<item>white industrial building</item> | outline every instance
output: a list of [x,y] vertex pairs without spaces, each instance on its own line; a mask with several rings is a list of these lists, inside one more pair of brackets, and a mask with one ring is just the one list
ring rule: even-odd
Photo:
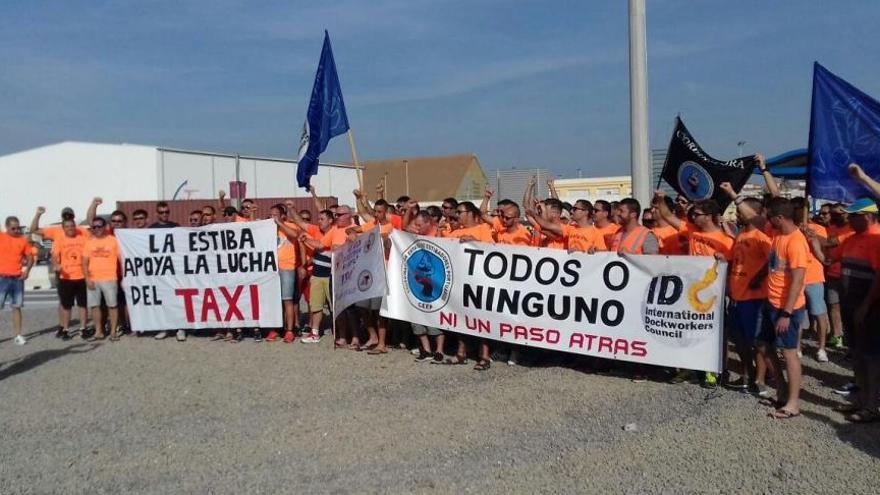
[[[0,173],[4,179],[0,184],[0,216],[18,215],[26,226],[38,205],[47,207],[46,223],[57,222],[62,208],[70,205],[81,219],[92,197],[99,196],[105,201],[102,210],[113,207],[117,201],[191,199],[214,199],[220,189],[229,191],[230,182],[236,181],[236,162],[238,162],[238,180],[245,183],[247,197],[303,197],[309,194],[296,185],[296,161],[283,159],[234,155],[129,144],[109,144],[78,142],[61,142],[0,157]],[[321,163],[318,175],[311,180],[319,195],[348,198],[358,186],[356,170],[350,165]]]

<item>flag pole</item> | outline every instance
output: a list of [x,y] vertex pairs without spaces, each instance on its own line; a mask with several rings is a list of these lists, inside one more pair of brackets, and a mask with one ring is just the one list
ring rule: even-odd
[[358,161],[354,139],[352,131],[350,127],[347,132],[353,163],[356,170],[357,177],[358,181],[359,190],[364,192],[364,187],[362,170],[360,165]]

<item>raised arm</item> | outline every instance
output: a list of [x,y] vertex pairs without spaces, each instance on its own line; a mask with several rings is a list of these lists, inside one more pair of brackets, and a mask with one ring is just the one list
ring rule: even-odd
[[385,199],[385,191],[384,180],[380,180],[377,184],[376,188],[377,200],[384,199]]
[[40,206],[36,210],[34,217],[33,217],[28,230],[30,235],[38,234],[42,234],[42,232],[39,228],[39,221],[41,217],[45,212],[45,207]]
[[226,192],[222,189],[218,191],[218,211],[221,216],[227,205],[226,204]]
[[523,208],[529,209],[527,208],[532,205],[534,196],[534,191],[537,181],[537,177],[533,175],[530,179],[526,187],[524,192],[523,203]]
[[741,214],[744,221],[754,225],[759,228],[763,227],[760,216],[758,214],[748,203],[743,200],[746,199],[738,196],[738,195],[729,182],[724,182],[719,184],[719,188],[724,192],[733,200],[736,205],[738,212]]
[[849,165],[848,170],[850,176],[860,183],[870,191],[875,201],[880,201],[880,183],[868,176],[858,164],[853,163]]
[[367,223],[374,221],[375,218],[372,209],[367,202],[366,195],[361,191],[356,189],[352,192],[355,197],[355,205],[358,213],[364,220]]
[[528,205],[526,208],[526,213],[527,217],[541,228],[542,232],[549,233],[562,238],[564,235],[561,224],[549,221],[541,217],[534,209],[533,205]]
[[97,217],[97,207],[103,203],[102,197],[94,197],[87,210],[86,219],[88,224],[91,225],[92,221]]
[[401,230],[408,231],[408,227],[417,214],[418,208],[418,203],[414,200],[410,200],[405,205],[403,214],[401,218]]
[[315,205],[318,211],[321,211],[327,209],[327,204],[317,196],[315,187],[313,185],[309,185],[309,191]]
[[559,199],[558,191],[556,190],[555,185],[555,177],[551,177],[547,179],[547,184],[549,193],[551,198],[558,199]]
[[[298,226],[304,232],[308,230],[309,224],[302,219],[302,218],[295,209],[288,212],[288,219]],[[283,223],[276,221],[280,227]],[[284,226],[288,228],[290,227]]]
[[492,223],[492,218],[489,214],[489,205],[494,192],[487,184],[484,192],[483,199],[480,205],[481,218],[483,222],[490,224]]
[[681,228],[681,222],[673,212],[668,207],[664,199],[666,195],[664,191],[660,190],[656,190],[654,198],[654,202],[657,206],[658,212],[665,221],[678,230]]
[[774,177],[767,168],[765,158],[762,154],[758,153],[755,156],[758,163],[758,167],[767,186],[768,191],[772,197],[777,197],[782,196]]

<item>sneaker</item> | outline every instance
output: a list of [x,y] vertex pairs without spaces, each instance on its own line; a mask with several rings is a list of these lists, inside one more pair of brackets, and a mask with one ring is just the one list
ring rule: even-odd
[[801,350],[798,350],[797,352],[797,356],[800,360],[801,359],[803,358],[803,354]]
[[509,356],[507,360],[507,364],[511,366],[517,366],[520,360],[519,357],[520,354],[518,350],[514,349],[512,349]]
[[445,356],[440,352],[436,352],[435,354],[434,352],[433,358],[431,362],[431,364],[443,364],[445,360]]
[[843,343],[843,339],[842,336],[833,336],[828,339],[828,347],[830,347],[834,349],[840,349],[844,347]]
[[168,332],[164,331],[160,331],[156,333],[154,337],[155,340],[161,340],[165,339],[168,335]]
[[706,372],[704,378],[702,385],[706,388],[714,388],[718,385],[717,375],[710,372]]
[[254,329],[253,334],[253,339],[255,343],[263,342],[262,341],[262,331],[259,329]]
[[423,350],[420,350],[418,355],[415,360],[416,362],[420,362],[421,363],[430,361],[433,359],[433,355],[430,353]]
[[822,363],[829,362],[829,359],[827,353],[825,349],[819,349],[816,355],[816,359],[817,361]]
[[320,342],[321,338],[319,334],[313,332],[308,335],[302,338],[301,341],[304,344],[316,344]]
[[729,381],[726,386],[731,389],[736,390],[745,391],[749,389],[749,385],[744,377],[740,377],[740,378],[734,381]]
[[421,356],[423,352],[420,348],[414,348],[410,350],[410,353],[415,356]]
[[283,340],[285,343],[293,343],[296,337],[295,332],[291,331],[286,331],[284,335]]
[[21,335],[17,335],[14,339],[14,344],[17,345],[22,346],[26,344],[27,340]]
[[849,382],[842,386],[832,390],[833,393],[844,396],[847,396],[854,392],[858,390],[858,388],[855,383]]
[[56,332],[55,334],[55,338],[62,338],[64,334],[67,330],[63,328],[59,327]]
[[187,337],[185,330],[181,329],[178,329],[176,333],[176,339],[178,342],[182,342],[186,341]]
[[61,339],[65,341],[70,340],[73,338],[68,330],[65,329],[62,334]]
[[631,381],[634,383],[644,383],[647,381],[647,377],[643,374],[637,374],[639,373],[632,375]]
[[271,330],[267,336],[265,340],[268,342],[272,342],[277,341],[280,337],[279,333],[275,330]]
[[767,385],[755,383],[751,389],[754,395],[761,398],[768,398],[772,397],[773,392]]

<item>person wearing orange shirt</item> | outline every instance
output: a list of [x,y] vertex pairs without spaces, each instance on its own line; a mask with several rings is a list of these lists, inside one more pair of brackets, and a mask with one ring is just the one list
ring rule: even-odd
[[749,391],[761,397],[770,397],[770,392],[765,385],[766,369],[763,353],[755,353],[755,341],[759,333],[760,313],[767,297],[767,292],[765,280],[767,275],[767,262],[771,247],[771,239],[758,227],[763,223],[764,205],[756,198],[739,197],[728,182],[720,186],[734,201],[737,207],[737,222],[740,229],[734,241],[728,273],[728,295],[730,302],[728,309],[732,332],[733,341],[740,359],[742,372],[739,380],[728,384],[731,388]]
[[87,296],[82,262],[82,258],[87,236],[79,231],[73,219],[67,219],[61,223],[64,230],[64,236],[55,240],[52,247],[52,261],[55,271],[59,278],[57,288],[61,309],[61,328],[57,336],[65,340],[70,339],[69,327],[71,319],[71,311],[74,304],[79,308],[80,336],[86,331],[86,323],[88,319]]
[[878,209],[877,204],[869,198],[861,198],[848,207],[849,221],[855,233],[841,245],[842,283],[841,306],[846,340],[853,357],[854,388],[849,391],[856,393],[852,403],[837,409],[842,412],[849,413],[846,419],[852,422],[863,423],[880,420],[880,334],[880,227],[877,223]]
[[496,242],[500,244],[513,245],[522,245],[526,246],[530,245],[531,235],[525,227],[520,223],[521,215],[520,207],[517,203],[510,200],[503,200],[498,203],[497,215],[493,218],[493,228]]
[[[826,347],[827,334],[830,325],[825,297],[825,282],[824,265],[825,257],[823,249],[828,237],[826,229],[821,225],[812,222],[804,223],[807,212],[807,203],[803,196],[791,199],[795,209],[795,222],[807,239],[810,250],[805,277],[805,291],[807,306],[807,314],[815,323],[818,347],[816,357],[817,362],[829,362]],[[799,351],[801,347],[799,338]]]
[[[778,234],[772,238],[767,280],[767,302],[761,310],[761,334],[759,338],[759,345],[764,353],[768,371],[775,376],[777,389],[776,410],[770,415],[778,419],[786,419],[799,415],[799,398],[801,383],[801,363],[797,353],[797,340],[801,322],[805,314],[806,297],[804,293],[806,268],[808,263],[809,249],[806,238],[794,223],[794,207],[789,199],[778,197],[769,199],[767,218]],[[781,349],[784,358],[787,383],[776,349]]]
[[[483,221],[480,209],[472,202],[466,201],[458,204],[456,211],[461,224],[461,228],[451,233],[451,237],[456,237],[462,242],[478,242],[495,243],[491,227]],[[479,343],[479,359],[473,370],[485,371],[491,367],[490,355],[490,347],[487,339],[476,339]],[[443,364],[458,365],[467,363],[467,337],[459,335],[457,354],[453,357],[445,360]]]
[[[331,255],[318,245],[325,234],[329,233],[335,222],[334,213],[327,209],[319,211],[316,224],[309,223],[298,213],[294,210],[289,212],[291,221],[300,229],[298,238],[302,249],[303,263],[308,276],[303,281],[302,292],[308,304],[309,317],[308,321],[303,329],[301,343],[306,344],[320,343],[324,307],[330,300],[328,295],[330,283],[331,269]],[[283,222],[276,222],[280,230],[289,236],[296,235],[297,231]]]
[[567,249],[567,245],[564,234],[558,234],[559,230],[550,232],[543,229],[542,224],[563,225],[567,223],[562,219],[562,202],[554,198],[548,198],[536,204],[533,202],[526,209],[526,216],[539,236],[538,247],[544,247],[552,249]]
[[96,217],[91,224],[92,237],[86,241],[83,250],[82,260],[83,272],[87,290],[87,302],[93,313],[93,319],[95,323],[95,335],[91,338],[95,340],[105,339],[101,304],[103,300],[108,310],[111,342],[119,339],[117,332],[118,318],[117,297],[118,293],[117,268],[119,249],[115,237],[108,235],[106,222],[102,217]]
[[[12,309],[13,330],[16,334],[13,341],[17,345],[24,345],[27,341],[22,334],[23,322],[22,312],[24,291],[24,282],[28,277],[35,258],[31,254],[29,241],[21,232],[21,227],[17,217],[11,216],[5,219],[5,232],[0,233],[0,310],[2,310],[8,301]],[[24,260],[24,268],[21,267]]]
[[[298,308],[300,296],[297,281],[297,269],[301,262],[299,254],[300,249],[299,234],[302,232],[296,224],[287,222],[287,207],[282,204],[275,204],[270,209],[270,217],[279,225],[277,237],[278,241],[277,249],[283,311],[284,334],[283,341],[290,344],[295,340],[298,318]],[[277,331],[272,329],[266,337],[266,341],[271,342],[277,341],[281,337]],[[285,225],[288,229],[282,229],[281,225]]]
[[[368,355],[380,355],[388,353],[387,345],[388,321],[379,315],[382,300],[381,296],[356,303],[355,306],[359,309],[368,333],[368,341],[358,349],[366,351]],[[375,202],[371,214],[365,204],[365,197],[360,191],[356,190],[355,195],[359,205],[359,213],[366,222],[363,226],[353,226],[348,229],[349,235],[361,235],[379,225],[386,263],[390,253],[390,236],[395,227],[391,221],[390,206],[384,199],[380,199]],[[417,209],[417,205],[408,201],[404,208]]]
[[[664,255],[682,255],[678,229],[672,226],[660,215],[656,201],[652,201],[651,211],[653,215],[654,223],[652,231],[657,239],[659,246],[659,254]],[[665,196],[662,201],[666,202],[666,207],[672,212],[675,207],[671,198]]]
[[617,213],[620,229],[612,235],[609,250],[622,254],[658,254],[659,246],[656,236],[650,230],[639,223],[639,216],[641,212],[641,206],[638,201],[633,198],[625,198],[618,203]]
[[840,308],[840,295],[842,290],[840,256],[840,247],[854,232],[847,221],[847,215],[842,205],[834,204],[830,209],[829,225],[826,227],[827,237],[824,248],[825,260],[825,295],[830,315],[830,323],[832,335],[828,344],[834,348],[843,348],[843,340],[844,330]]
[[[443,364],[446,357],[443,352],[445,341],[445,335],[441,329],[411,322],[412,333],[419,339],[419,353],[415,360],[417,362],[430,362],[434,364]],[[412,200],[409,205],[405,208],[402,223],[405,227],[407,232],[417,235],[432,237],[437,237],[438,233],[435,221],[427,210],[419,210]],[[431,345],[431,337],[434,337],[434,346]]]
[[593,224],[603,238],[604,243],[607,247],[611,245],[613,235],[619,230],[620,226],[614,222],[613,211],[612,205],[608,201],[602,200],[596,200],[593,205]]

